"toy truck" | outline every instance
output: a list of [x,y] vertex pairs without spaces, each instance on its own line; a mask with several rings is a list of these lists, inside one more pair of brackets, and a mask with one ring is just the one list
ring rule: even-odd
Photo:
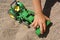
[[[9,13],[10,17],[18,21],[19,21],[20,24],[23,20],[26,24],[30,25],[33,21],[34,19],[34,12],[30,10],[26,9],[22,2],[18,1],[16,1],[11,4],[11,8],[9,9]],[[37,27],[35,31],[37,35],[38,35],[42,34],[40,32],[40,28],[38,26],[38,29]],[[51,22],[47,20],[46,23],[47,27]],[[15,6],[14,4],[15,2]]]

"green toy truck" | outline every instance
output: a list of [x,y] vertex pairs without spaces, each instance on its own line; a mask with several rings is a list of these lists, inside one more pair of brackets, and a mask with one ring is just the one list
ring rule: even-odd
[[[20,24],[23,20],[26,24],[30,25],[33,21],[34,19],[34,12],[30,10],[27,10],[23,4],[23,3],[19,1],[16,1],[11,4],[11,8],[9,9],[9,13],[10,17],[18,21],[19,21]],[[40,35],[40,28],[36,28],[35,32],[36,32],[37,35]],[[50,21],[46,21],[46,25],[48,26],[51,22]],[[15,4],[15,5],[12,4],[16,3]]]

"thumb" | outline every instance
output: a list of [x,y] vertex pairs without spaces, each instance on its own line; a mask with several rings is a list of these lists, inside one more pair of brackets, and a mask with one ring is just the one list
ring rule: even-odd
[[45,17],[47,21],[48,19],[50,22],[50,17],[49,19],[46,15]]

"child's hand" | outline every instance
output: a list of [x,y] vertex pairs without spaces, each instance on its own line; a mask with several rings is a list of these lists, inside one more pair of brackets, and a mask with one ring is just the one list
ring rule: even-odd
[[45,21],[50,19],[44,15],[42,14],[44,13],[39,13],[41,14],[35,14],[34,20],[32,24],[30,25],[33,26],[35,28],[38,26],[40,26],[41,34],[43,34],[46,30],[46,26]]

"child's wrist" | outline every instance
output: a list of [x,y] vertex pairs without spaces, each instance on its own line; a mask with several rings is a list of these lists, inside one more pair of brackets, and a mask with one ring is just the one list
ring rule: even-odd
[[35,15],[42,15],[44,13],[42,12],[35,12]]

